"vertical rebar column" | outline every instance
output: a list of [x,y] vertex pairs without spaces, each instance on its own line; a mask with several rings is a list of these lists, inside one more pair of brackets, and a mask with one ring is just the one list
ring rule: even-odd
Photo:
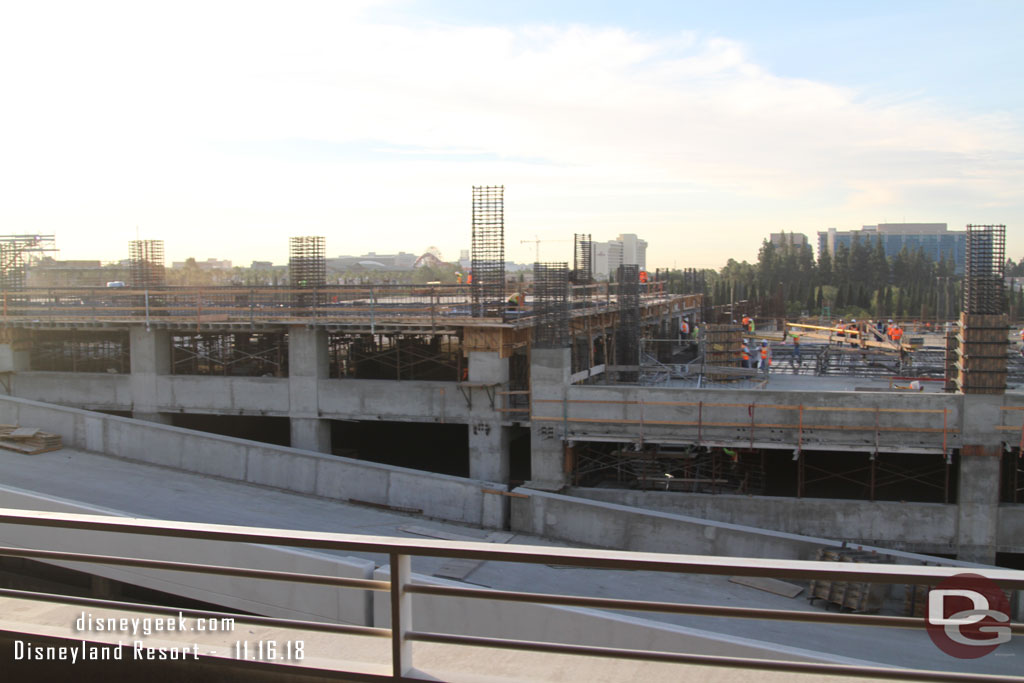
[[289,238],[289,278],[292,295],[292,307],[298,309],[312,309],[315,303],[313,292],[295,291],[296,290],[313,290],[324,286],[326,282],[325,238],[321,236],[301,236]]
[[149,289],[161,287],[166,283],[164,249],[164,240],[132,240],[129,244],[129,268],[130,286],[139,289]]
[[538,348],[564,348],[570,345],[569,324],[569,273],[567,263],[534,263],[534,309],[536,317],[536,325],[533,345]]
[[590,234],[574,234],[574,264],[572,278],[573,284],[580,285],[590,284],[593,280],[592,238]]
[[473,186],[472,223],[472,296],[474,317],[504,317],[505,303],[505,279],[503,186]]
[[998,315],[1004,313],[1005,301],[1004,269],[1005,255],[1005,225],[967,225],[966,256],[963,291],[963,303],[962,310],[967,313],[982,315]]
[[[617,274],[619,319],[616,341],[616,365],[625,366],[640,366],[640,299],[639,266],[635,264],[624,264],[619,266]],[[634,382],[638,379],[638,370],[619,371],[619,381]]]
[[1007,353],[1006,349],[1008,321],[1005,311],[1004,265],[1005,259],[1005,225],[967,225],[966,257],[963,287],[963,310],[961,316],[960,344],[957,367],[957,388],[963,393],[1001,394],[1005,392],[1007,371]]

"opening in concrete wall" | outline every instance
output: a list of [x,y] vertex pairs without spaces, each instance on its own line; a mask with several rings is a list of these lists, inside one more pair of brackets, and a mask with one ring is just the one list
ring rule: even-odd
[[996,565],[1002,567],[1019,570],[1024,570],[1024,553],[1018,553],[1004,552],[996,554]]
[[464,477],[469,476],[469,451],[467,426],[463,424],[430,424],[407,422],[380,422],[331,420],[331,441],[333,449],[351,457],[398,466]]
[[958,456],[954,455],[949,462],[939,454],[898,454],[890,453],[803,451],[797,459],[793,449],[756,449],[623,443],[576,442],[570,453],[573,486],[605,487],[715,494],[737,494],[865,500],[951,503],[956,502]]
[[248,439],[283,446],[289,446],[291,437],[289,419],[281,417],[208,415],[200,414],[172,414],[172,422],[174,426],[238,438]]
[[531,479],[531,459],[530,428],[520,426],[514,426],[509,428],[510,467],[509,472],[510,486],[517,486]]

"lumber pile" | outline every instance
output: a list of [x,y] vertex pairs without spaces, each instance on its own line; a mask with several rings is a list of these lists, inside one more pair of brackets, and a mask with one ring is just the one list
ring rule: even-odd
[[20,427],[16,425],[0,425],[0,448],[13,451],[28,455],[32,455],[59,450],[63,447],[61,436],[45,432],[37,428],[31,427]]
[[[810,582],[808,597],[809,601],[820,599],[851,611],[865,613],[874,613],[880,611],[886,596],[888,585],[856,581],[835,581],[824,579],[815,579]],[[850,549],[821,548],[818,552],[817,560],[824,561],[865,563],[879,563],[884,561],[877,553]]]

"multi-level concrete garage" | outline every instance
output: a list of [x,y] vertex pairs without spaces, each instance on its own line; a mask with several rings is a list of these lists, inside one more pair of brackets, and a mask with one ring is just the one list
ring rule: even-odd
[[[475,315],[472,286],[323,287],[314,292],[288,289],[25,290],[6,300],[0,366],[9,395],[300,448],[542,490],[571,492],[582,497],[797,533],[1015,566],[1024,550],[1024,507],[1017,503],[1024,396],[1015,393],[977,394],[891,391],[887,383],[853,379],[843,391],[827,378],[804,377],[796,385],[774,375],[738,389],[723,381],[711,389],[665,381],[651,386],[642,368],[672,363],[680,317],[699,323],[700,297],[668,294],[653,282],[623,296],[616,286],[570,288],[560,320],[553,320],[543,294],[524,296],[495,315]],[[533,523],[539,534],[565,538],[555,515],[535,511]]]

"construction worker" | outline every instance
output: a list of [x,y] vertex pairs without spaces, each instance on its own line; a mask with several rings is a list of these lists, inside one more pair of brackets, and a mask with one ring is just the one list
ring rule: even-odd
[[891,330],[891,337],[892,341],[899,345],[901,344],[901,339],[903,335],[903,330],[898,324],[894,324]]
[[744,329],[745,330],[749,331],[750,327],[750,323],[751,321],[750,317],[745,314],[742,317],[741,322]]
[[761,340],[760,357],[760,368],[764,376],[767,377],[771,363],[771,351],[767,341],[765,340]]
[[689,338],[690,328],[689,324],[685,318],[680,318],[680,323],[679,327],[680,331],[680,340],[686,340]]
[[798,333],[794,333],[792,337],[793,341],[793,352],[791,356],[791,365],[794,369],[794,373],[796,375],[801,364],[801,353],[800,336]]
[[507,302],[510,308],[517,308],[521,307],[523,298],[521,293],[512,293],[512,295],[508,298]]
[[741,368],[751,368],[751,362],[750,350],[748,344],[749,343],[747,339],[742,340],[743,343],[741,353]]

